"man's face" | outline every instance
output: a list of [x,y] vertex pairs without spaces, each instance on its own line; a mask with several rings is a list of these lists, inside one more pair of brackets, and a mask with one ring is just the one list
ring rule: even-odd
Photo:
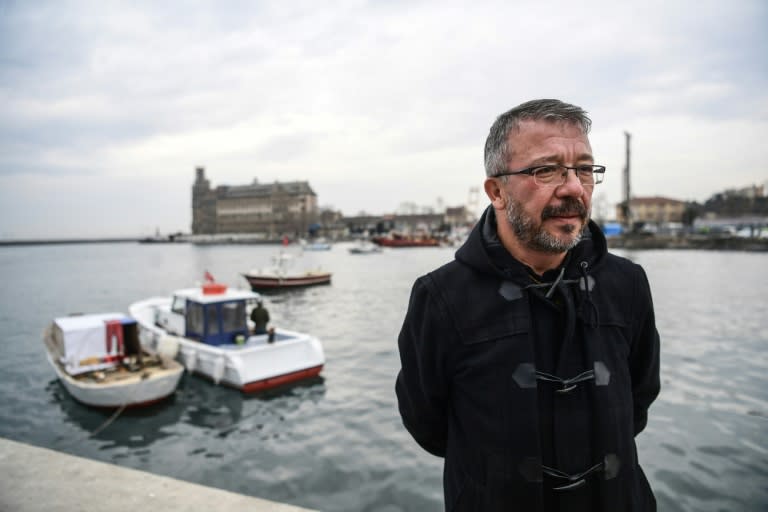
[[[580,240],[582,231],[588,221],[593,187],[584,187],[570,169],[565,184],[557,186],[541,186],[536,184],[533,177],[525,175],[509,176],[507,184],[500,184],[507,195],[506,216],[517,239],[526,247],[536,251],[550,253],[562,253],[574,247]],[[594,163],[588,138],[577,125],[536,121],[522,121],[519,130],[510,133],[510,146],[514,149],[507,166],[509,170],[516,170],[540,164],[560,164],[568,166]]]

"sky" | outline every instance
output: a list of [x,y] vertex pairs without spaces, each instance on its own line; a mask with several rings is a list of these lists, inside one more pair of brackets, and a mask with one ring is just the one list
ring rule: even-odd
[[203,166],[212,186],[307,180],[321,204],[349,215],[393,213],[405,202],[430,207],[471,205],[472,189],[479,189],[478,209],[488,204],[483,191],[483,144],[495,117],[530,98],[555,98],[584,107],[594,122],[590,138],[596,162],[607,166],[606,181],[595,189],[595,209],[610,217],[622,196],[626,132],[631,133],[632,196],[664,196],[702,202],[717,192],[768,183],[768,1],[648,0],[641,2],[589,1],[287,1],[31,1],[0,0],[0,239],[122,237],[191,231],[191,190],[197,166]]

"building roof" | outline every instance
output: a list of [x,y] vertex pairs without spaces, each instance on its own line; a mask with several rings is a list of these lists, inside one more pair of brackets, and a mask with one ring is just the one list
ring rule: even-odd
[[280,194],[293,195],[300,195],[304,194],[311,195],[316,195],[307,181],[295,181],[291,182],[277,182],[266,184],[253,183],[248,185],[228,186],[224,185],[216,188],[218,198],[267,197]]
[[645,205],[649,206],[656,205],[675,204],[676,205],[681,204],[685,204],[685,201],[657,196],[653,196],[651,197],[635,197],[631,199],[630,203],[635,206],[640,205]]

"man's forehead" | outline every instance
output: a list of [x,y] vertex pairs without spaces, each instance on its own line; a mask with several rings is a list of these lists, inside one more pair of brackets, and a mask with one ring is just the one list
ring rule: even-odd
[[568,132],[577,131],[586,136],[580,122],[558,119],[545,119],[523,118],[517,124],[510,132],[510,134],[536,130],[545,130],[554,128],[555,129]]
[[510,132],[509,136],[508,159],[523,158],[527,160],[557,160],[561,153],[566,152],[578,160],[592,159],[592,149],[587,135],[578,123],[559,120],[555,121],[541,120],[522,120],[514,131]]

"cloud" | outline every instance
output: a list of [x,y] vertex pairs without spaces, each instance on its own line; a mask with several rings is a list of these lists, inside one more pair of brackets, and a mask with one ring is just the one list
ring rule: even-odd
[[[638,174],[636,191],[657,190],[702,199],[726,187],[750,184],[767,174],[746,163],[766,160],[761,138],[768,115],[767,5],[757,0],[725,4],[710,1],[650,2],[634,5],[611,2],[370,2],[350,0],[327,5],[314,2],[71,3],[4,3],[0,12],[0,101],[5,106],[0,121],[0,178],[7,184],[26,183],[30,201],[43,199],[30,184],[66,176],[74,186],[97,177],[125,180],[138,188],[121,200],[126,203],[158,181],[182,183],[174,210],[190,216],[189,190],[196,165],[205,165],[214,185],[308,178],[323,203],[348,211],[391,212],[400,202],[433,203],[439,195],[448,204],[465,203],[468,189],[482,183],[482,145],[495,116],[530,97],[558,97],[586,107],[595,121],[593,145],[613,170],[623,166],[623,130],[633,132],[635,167],[678,161],[681,187],[655,188]],[[725,177],[711,172],[705,179],[692,171],[707,162],[726,161],[736,153],[745,163]],[[137,226],[161,222],[137,211]],[[610,202],[620,200],[620,189],[605,185]]]

